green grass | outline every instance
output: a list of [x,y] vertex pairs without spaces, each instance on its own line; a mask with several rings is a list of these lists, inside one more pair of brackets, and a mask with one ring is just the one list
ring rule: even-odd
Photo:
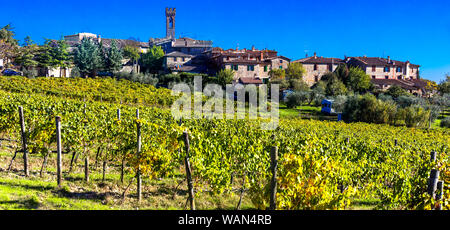
[[[49,165],[43,178],[39,177],[41,158],[32,154],[29,159],[31,166],[30,177],[24,177],[22,169],[22,159],[19,153],[10,172],[6,171],[13,154],[5,151],[0,151],[0,210],[18,210],[22,209],[43,210],[107,210],[111,209],[126,210],[144,209],[159,210],[182,210],[189,207],[185,206],[187,198],[187,186],[183,172],[173,178],[155,179],[143,178],[142,201],[138,204],[136,194],[136,183],[131,184],[124,200],[122,196],[132,177],[131,173],[126,175],[124,184],[120,184],[120,174],[117,168],[109,167],[104,181],[102,181],[102,175],[100,167],[95,171],[91,168],[90,183],[85,182],[83,168],[80,162],[71,174],[64,173],[63,187],[58,188],[55,175],[55,158],[49,159]],[[228,192],[218,195],[198,191],[196,195],[196,208],[202,210],[214,210],[235,209],[239,200],[238,193]],[[240,209],[254,209],[249,197],[245,195]],[[67,167],[69,159],[63,161],[63,167]]]
[[311,106],[299,106],[295,108],[286,108],[288,107],[284,104],[280,104],[279,109],[281,119],[282,118],[294,117],[298,117],[300,114],[301,113],[302,115],[306,114],[314,116],[316,116],[320,115],[321,111],[321,107]]

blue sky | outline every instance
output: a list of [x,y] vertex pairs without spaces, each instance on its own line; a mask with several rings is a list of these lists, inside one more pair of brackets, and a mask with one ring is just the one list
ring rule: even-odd
[[263,0],[229,0],[225,1],[191,0],[136,0],[124,1],[108,0],[46,1],[16,0],[2,2],[2,12],[0,16],[0,27],[12,22],[16,32],[16,39],[22,40],[27,35],[41,44],[44,38],[58,39],[63,35],[68,35],[80,32],[90,32],[98,34],[105,38],[137,38],[145,42],[151,37],[165,37],[165,7],[177,7],[176,30],[176,37],[183,36],[213,41],[215,46],[226,48],[249,48],[253,45],[260,49],[268,48],[278,50],[279,54],[295,60],[317,52],[319,56],[329,57],[360,56],[364,55],[381,57],[390,55],[392,59],[403,61],[409,60],[413,63],[421,65],[422,77],[436,81],[444,79],[445,73],[450,73],[450,1],[446,0],[390,0],[368,1],[320,0],[322,1],[286,0],[271,1]]

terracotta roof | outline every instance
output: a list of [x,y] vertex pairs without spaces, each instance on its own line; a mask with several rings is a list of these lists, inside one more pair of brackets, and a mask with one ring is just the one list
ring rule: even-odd
[[[385,58],[375,57],[351,57],[367,65],[373,66],[371,65],[380,66],[402,66],[406,65],[406,62],[405,62],[394,60],[391,59],[390,62],[388,62],[389,60]],[[419,65],[411,64],[410,62],[410,66],[413,67],[420,67]]]
[[373,84],[381,86],[382,85],[395,85],[399,86],[404,89],[409,90],[418,90],[422,88],[424,88],[417,85],[416,86],[416,81],[412,80],[407,80],[389,79],[371,79],[371,81]]
[[260,79],[252,78],[239,78],[239,82],[243,84],[261,84],[264,82]]
[[337,58],[328,58],[313,56],[310,57],[301,59],[294,61],[295,62],[299,62],[305,64],[336,64],[343,63],[345,62],[341,59]]

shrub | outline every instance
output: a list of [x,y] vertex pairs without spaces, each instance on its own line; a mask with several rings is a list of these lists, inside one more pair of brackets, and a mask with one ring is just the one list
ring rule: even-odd
[[297,91],[292,93],[287,96],[287,100],[286,104],[288,108],[294,108],[301,105],[303,103],[307,102],[309,99],[309,93],[304,91]]
[[37,70],[33,68],[34,69],[27,70],[27,69],[23,71],[23,76],[27,77],[28,78],[34,78],[38,76],[38,72]]
[[418,97],[410,95],[409,96],[401,95],[403,96],[399,96],[396,100],[396,102],[400,107],[405,108],[410,106],[415,105],[425,106],[427,103],[425,100],[425,99]]
[[405,117],[405,123],[407,127],[426,127],[429,121],[430,113],[430,111],[428,111],[421,107],[416,106],[413,106],[405,108],[406,112]]
[[79,70],[78,67],[73,67],[75,68],[72,68],[70,76],[73,77],[80,77],[81,75]]
[[118,72],[114,74],[117,79],[124,79],[132,81],[146,84],[150,84],[155,86],[158,82],[158,79],[151,74],[133,73],[135,72],[130,73],[124,72]]
[[397,111],[396,106],[392,102],[388,102],[377,100],[375,96],[371,94],[366,94],[362,96],[354,96],[350,97],[345,104],[343,111],[343,119],[348,122],[359,122],[376,123],[380,124],[385,123],[393,123]]
[[292,89],[295,91],[308,91],[310,89],[306,82],[305,82],[301,79],[290,79],[289,81]]
[[443,127],[450,128],[450,117],[445,117],[447,118],[442,119],[440,125],[440,127]]

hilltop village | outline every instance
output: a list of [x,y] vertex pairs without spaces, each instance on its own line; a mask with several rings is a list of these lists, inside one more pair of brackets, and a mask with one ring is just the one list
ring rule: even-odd
[[[63,53],[72,54],[81,49],[83,41],[87,40],[101,46],[100,53],[113,49],[122,51],[122,55],[114,55],[121,60],[104,61],[105,64],[87,70],[77,69],[76,75],[91,75],[112,74],[110,72],[132,73],[149,72],[156,74],[201,74],[209,76],[216,76],[218,72],[225,70],[232,76],[228,83],[255,84],[257,85],[270,82],[272,80],[290,78],[286,74],[290,65],[301,65],[301,78],[304,84],[311,87],[328,77],[341,65],[360,68],[370,79],[372,89],[384,91],[393,86],[399,87],[411,94],[418,96],[426,96],[432,93],[427,87],[427,82],[420,78],[420,65],[405,61],[394,60],[389,57],[369,57],[365,56],[353,57],[324,57],[315,53],[299,60],[293,60],[279,54],[276,50],[260,49],[255,47],[239,49],[226,49],[214,46],[212,41],[198,40],[186,37],[176,38],[176,8],[165,8],[166,26],[166,38],[151,38],[146,42],[128,39],[121,39],[103,38],[100,34],[82,33],[64,36],[61,40],[47,40],[45,44],[49,47],[64,47]],[[9,42],[2,40],[3,51],[0,57],[0,69],[11,68],[38,76],[61,77],[72,77],[76,65],[70,60],[54,60],[55,58],[48,60],[48,55],[35,55],[27,61],[25,57],[18,57],[11,52],[7,53]],[[31,52],[33,44],[24,44],[24,52]],[[110,65],[112,68],[101,68]],[[85,49],[90,49],[86,45]]]

